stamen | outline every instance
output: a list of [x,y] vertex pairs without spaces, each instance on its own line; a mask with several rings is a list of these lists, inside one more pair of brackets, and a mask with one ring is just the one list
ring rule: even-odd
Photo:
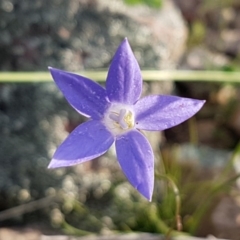
[[125,121],[125,116],[126,110],[125,109],[121,109],[120,111],[119,118],[118,122],[119,124],[122,128],[123,129],[128,129],[128,126],[126,122]]
[[109,116],[110,119],[116,122],[118,122],[119,118],[118,114],[116,113],[110,113]]

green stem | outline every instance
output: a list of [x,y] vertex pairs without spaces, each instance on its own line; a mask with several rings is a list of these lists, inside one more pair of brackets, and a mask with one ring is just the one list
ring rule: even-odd
[[182,224],[180,212],[181,210],[181,199],[178,187],[177,186],[173,180],[167,175],[156,173],[155,176],[159,178],[163,178],[167,180],[170,183],[174,193],[175,197],[176,210],[175,214],[176,222],[176,227],[178,231],[181,231],[182,229]]

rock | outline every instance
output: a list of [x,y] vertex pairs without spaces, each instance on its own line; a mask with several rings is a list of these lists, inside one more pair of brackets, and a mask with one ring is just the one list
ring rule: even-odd
[[232,56],[239,56],[240,52],[240,30],[235,29],[233,30],[227,29],[223,31],[222,31],[221,35],[221,39],[223,43],[223,47],[225,52]]
[[[187,32],[184,22],[179,12],[169,0],[160,11],[141,6],[132,8],[116,1],[101,1],[87,0],[83,1],[68,0],[38,1],[26,0],[22,5],[16,0],[3,0],[1,5],[0,42],[0,70],[11,71],[46,71],[48,65],[71,71],[78,71],[82,69],[107,68],[119,43],[127,36],[134,52],[141,66],[145,68],[174,68],[184,49]],[[47,166],[55,149],[71,130],[84,120],[66,102],[53,83],[41,83],[37,84],[4,84],[0,86],[0,155],[5,157],[0,158],[0,211],[31,200],[35,200],[55,193],[62,194],[67,204],[64,208],[66,212],[70,211],[74,206],[76,199],[83,203],[90,198],[101,199],[104,194],[111,194],[112,188],[112,181],[118,183],[125,180],[111,151],[99,161],[91,162],[72,168],[53,170],[48,170]],[[158,86],[159,93],[170,93],[172,88],[171,83]],[[76,221],[91,227],[92,219],[81,215],[84,219]],[[151,93],[156,88],[148,84],[145,94]],[[154,139],[155,148],[159,146],[160,136],[159,133]],[[104,224],[99,221],[95,231],[100,231]],[[54,212],[48,209],[44,213],[51,217]],[[131,188],[130,196],[139,195]],[[56,202],[55,208],[61,208]],[[22,221],[21,216],[18,221]]]
[[39,232],[30,230],[31,231],[27,230],[23,231],[18,231],[10,229],[5,228],[1,228],[0,231],[0,239],[13,240],[39,240],[41,237]]
[[[49,236],[43,235],[36,231],[32,230],[21,230],[23,231],[9,229],[5,228],[1,228],[3,229],[0,229],[0,235],[1,239],[16,240],[164,240],[165,238],[164,236],[156,234],[144,233],[139,233],[119,234],[103,236],[95,236],[77,237],[71,236],[57,235]],[[205,239],[212,240],[225,240],[223,239],[219,239],[210,236],[206,238],[199,238],[188,236],[180,236],[178,237],[174,237],[173,240],[207,240]]]
[[193,48],[186,52],[180,64],[180,68],[183,69],[201,70],[205,70],[220,69],[227,65],[230,61],[229,58],[224,55],[217,52],[211,51],[206,47],[200,46],[198,46]]
[[187,36],[187,30],[179,12],[170,1],[166,1],[162,10],[156,10],[143,6],[133,8],[125,5],[120,1],[108,2],[110,1],[83,1],[77,2],[73,0],[68,1],[58,0],[51,1],[51,5],[47,0],[38,3],[27,0],[22,6],[16,1],[10,0],[5,2],[12,7],[2,8],[2,21],[0,27],[1,40],[0,41],[0,55],[2,59],[0,69],[5,70],[46,70],[48,65],[73,71],[81,70],[83,68],[97,68],[108,67],[109,63],[116,48],[124,37],[128,37],[137,58],[142,66],[146,68],[174,67],[184,50],[185,43]]
[[240,221],[239,223],[240,215],[240,206],[239,202],[238,202],[232,198],[226,196],[226,197],[222,198],[221,200],[216,206],[213,212],[211,219],[213,223],[213,226],[218,234],[216,234],[220,237],[224,238],[235,239],[237,240],[240,235]]
[[32,84],[22,85],[13,85],[3,85],[0,89],[0,124],[1,128],[0,149],[1,158],[0,179],[0,209],[2,210],[9,207],[45,196],[47,190],[51,187],[61,187],[61,181],[62,177],[56,172],[52,172],[46,169],[51,155],[54,150],[61,140],[67,136],[64,124],[71,110],[62,98],[54,84],[46,84],[36,85]]
[[176,153],[176,160],[181,163],[190,163],[196,166],[201,168],[199,169],[207,169],[211,171],[214,170],[219,169],[223,169],[226,164],[232,153],[232,152],[225,150],[220,150],[205,146],[197,146],[190,144],[182,144],[180,145],[176,145],[175,149]]

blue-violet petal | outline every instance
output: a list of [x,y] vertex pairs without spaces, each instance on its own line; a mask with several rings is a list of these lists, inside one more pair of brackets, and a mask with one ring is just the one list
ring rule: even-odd
[[157,95],[151,95],[153,96],[148,96],[141,99],[136,103],[134,107],[135,113],[136,128],[144,130],[154,131],[163,130],[170,128],[179,124],[188,119],[198,112],[202,107],[206,100],[198,100],[173,96]]
[[49,68],[53,78],[55,81],[58,87],[62,92],[65,97],[72,106],[74,108],[80,113],[85,116],[94,119],[101,119],[106,109],[108,108],[109,104],[107,100],[106,91],[104,88],[97,83],[89,79],[79,75],[64,71],[52,68]]
[[125,39],[121,44],[117,50],[114,56],[108,72],[106,83],[106,88],[108,97],[111,102],[117,102],[127,104],[134,104],[139,98],[141,94],[142,88],[142,80],[140,68],[136,59],[132,51],[127,39]]
[[82,124],[77,127],[58,148],[55,153],[52,160],[47,168],[54,168],[61,167],[70,166],[85,162],[93,159],[105,153],[110,147],[115,140],[111,134],[100,121],[94,120],[90,120]]
[[153,189],[154,181],[154,158],[152,149],[148,141],[138,130],[133,130],[117,137],[116,142],[116,147],[117,157],[121,167],[124,173],[129,181],[133,186],[135,188],[145,197],[150,201],[151,201]]

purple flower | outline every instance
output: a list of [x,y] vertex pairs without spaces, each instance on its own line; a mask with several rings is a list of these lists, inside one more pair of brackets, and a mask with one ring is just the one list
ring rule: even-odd
[[70,166],[88,161],[100,156],[106,152],[115,141],[117,158],[120,165],[129,182],[146,198],[151,202],[154,182],[154,157],[152,149],[148,141],[145,137],[139,130],[155,131],[163,130],[177,125],[191,117],[200,110],[205,101],[178,97],[174,96],[154,95],[148,96],[139,100],[142,90],[142,79],[140,69],[127,40],[126,38],[121,44],[116,52],[109,69],[105,89],[97,83],[87,78],[75,74],[52,68],[50,68],[51,74],[57,85],[73,108],[81,114],[90,118],[88,121],[78,126],[57,149],[48,167],[53,168]]

